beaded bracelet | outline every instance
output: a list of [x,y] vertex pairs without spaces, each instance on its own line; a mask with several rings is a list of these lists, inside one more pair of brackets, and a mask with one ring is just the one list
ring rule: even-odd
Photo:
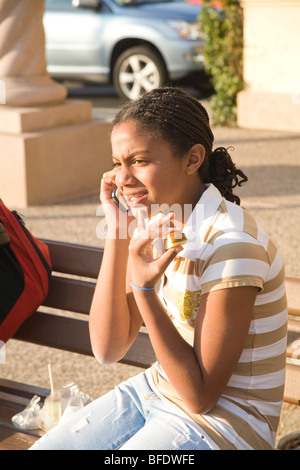
[[131,281],[130,283],[131,287],[132,287],[139,290],[146,291],[150,291],[155,289],[155,285],[154,287],[141,287],[134,285]]

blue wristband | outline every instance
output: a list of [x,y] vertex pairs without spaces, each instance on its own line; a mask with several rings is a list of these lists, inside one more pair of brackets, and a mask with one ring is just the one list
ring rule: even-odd
[[139,287],[135,285],[131,282],[130,283],[131,287],[132,287],[139,290],[146,291],[150,291],[155,289],[155,285],[154,287]]

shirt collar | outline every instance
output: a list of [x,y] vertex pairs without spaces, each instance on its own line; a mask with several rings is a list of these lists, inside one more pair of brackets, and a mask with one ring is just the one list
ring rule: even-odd
[[[189,241],[183,246],[184,250],[179,253],[179,255],[188,258],[194,258],[196,249],[197,252],[203,245],[206,234],[213,222],[214,217],[216,216],[217,210],[223,199],[221,194],[217,188],[212,184],[205,184],[205,190],[189,216],[187,221],[184,226],[183,231]],[[154,244],[160,255],[164,251],[162,239],[156,239]],[[150,219],[144,219],[147,226],[157,218],[162,216],[162,214],[158,214]]]
[[[213,220],[222,201],[222,196],[218,189],[213,184],[204,185],[206,188],[189,217],[184,227],[183,231],[188,239],[188,243],[185,245],[186,249],[185,251],[198,250],[202,246],[205,236],[211,225],[213,225]],[[185,255],[184,251],[181,252]]]

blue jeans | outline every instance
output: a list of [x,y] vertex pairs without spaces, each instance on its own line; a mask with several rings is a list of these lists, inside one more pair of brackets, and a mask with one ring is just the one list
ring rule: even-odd
[[165,450],[210,450],[210,447],[202,433],[201,428],[173,404],[161,399],[153,390],[150,385],[145,371],[122,383],[110,392],[92,402],[58,425],[45,435],[32,446],[29,450]]

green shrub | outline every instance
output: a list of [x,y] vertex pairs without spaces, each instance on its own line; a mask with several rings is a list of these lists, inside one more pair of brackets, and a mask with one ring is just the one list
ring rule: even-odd
[[221,7],[217,9],[212,6],[213,2],[209,0],[203,0],[203,8],[199,17],[200,25],[205,37],[205,67],[207,74],[211,77],[211,81],[214,88],[215,92],[210,99],[210,105],[212,113],[212,120],[215,125],[228,126],[236,126],[237,93],[243,89],[243,13],[239,1],[235,0],[224,0]]

